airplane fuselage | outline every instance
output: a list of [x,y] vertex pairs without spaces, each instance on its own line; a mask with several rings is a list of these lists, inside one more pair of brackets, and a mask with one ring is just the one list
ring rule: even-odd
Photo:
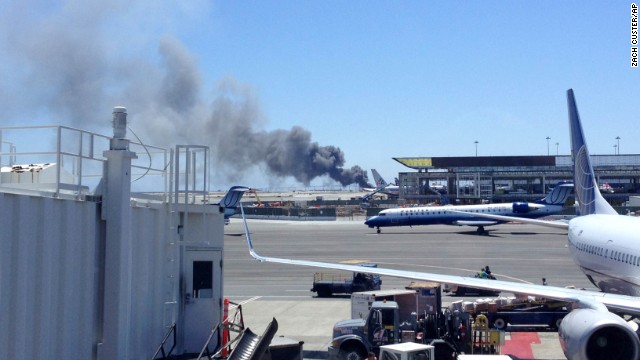
[[394,196],[398,196],[399,194],[399,186],[394,185],[390,185],[381,190],[380,192],[389,195]]
[[[640,218],[617,215],[601,215],[595,214],[576,217],[569,222],[568,245],[574,261],[587,276],[592,283],[603,291],[610,293],[615,293],[636,296],[640,296],[640,250],[638,246],[640,239]],[[614,233],[611,229],[616,229]],[[615,234],[615,238],[611,234]]]
[[400,208],[383,210],[377,215],[366,220],[365,224],[371,228],[377,227],[427,225],[436,224],[482,226],[493,225],[501,222],[500,221],[478,217],[468,214],[460,214],[449,210],[471,213],[481,213],[532,218],[538,218],[559,213],[564,207],[560,205],[545,205],[533,203],[519,202],[514,203],[487,204],[477,205],[454,205]]

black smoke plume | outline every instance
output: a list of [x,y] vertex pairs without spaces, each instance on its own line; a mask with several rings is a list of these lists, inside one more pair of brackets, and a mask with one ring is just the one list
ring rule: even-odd
[[320,146],[308,131],[296,125],[289,130],[264,131],[266,120],[257,97],[252,88],[229,77],[219,80],[208,97],[203,90],[203,77],[198,67],[196,57],[177,38],[167,35],[155,40],[156,60],[152,61],[130,48],[135,44],[122,34],[113,41],[107,29],[113,29],[113,21],[128,11],[128,3],[116,1],[108,8],[98,2],[72,0],[37,16],[31,15],[30,6],[17,2],[9,6],[1,17],[0,49],[6,57],[0,64],[0,72],[10,75],[0,78],[0,102],[6,118],[31,116],[38,121],[43,121],[38,115],[47,114],[47,121],[104,133],[112,106],[122,105],[127,107],[133,128],[143,141],[153,145],[169,147],[178,144],[198,144],[210,146],[217,175],[225,174],[226,180],[238,181],[247,170],[257,166],[270,175],[280,178],[291,177],[306,185],[319,176],[327,176],[343,185],[356,184],[367,186],[367,174],[358,166],[344,168],[345,156],[338,146]]

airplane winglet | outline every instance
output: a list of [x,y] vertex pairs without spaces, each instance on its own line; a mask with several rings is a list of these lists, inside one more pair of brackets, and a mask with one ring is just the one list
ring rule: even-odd
[[243,196],[245,192],[250,190],[250,188],[243,186],[232,186],[221,200],[220,205],[226,208],[235,208],[240,201]]
[[240,203],[240,207],[244,226],[247,243],[249,250],[251,256],[255,259],[261,262],[265,262],[265,258],[261,256],[256,253],[253,247],[252,241],[250,236],[250,232],[247,223],[242,203]]

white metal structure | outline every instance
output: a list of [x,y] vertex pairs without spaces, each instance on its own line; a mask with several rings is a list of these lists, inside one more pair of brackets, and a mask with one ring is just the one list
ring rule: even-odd
[[435,350],[434,346],[409,342],[404,343],[394,344],[380,346],[380,353],[379,360],[435,360]]
[[[0,128],[0,162],[4,169],[0,183],[0,304],[3,314],[0,323],[0,359],[149,359],[174,323],[177,330],[176,353],[199,353],[211,331],[220,321],[222,300],[223,208],[208,205],[203,195],[195,202],[192,195],[196,186],[204,193],[209,186],[197,182],[208,178],[206,166],[200,166],[194,148],[181,149],[179,163],[171,151],[131,142],[126,137],[126,109],[114,108],[114,134],[112,138],[66,127]],[[23,174],[10,172],[17,164],[43,164],[39,179],[32,177],[26,186]],[[156,190],[145,195],[131,190],[136,187]],[[190,164],[186,170],[175,163]],[[198,146],[197,150],[205,154],[207,149]],[[41,137],[41,131],[54,137]],[[43,149],[53,143],[54,149]]]

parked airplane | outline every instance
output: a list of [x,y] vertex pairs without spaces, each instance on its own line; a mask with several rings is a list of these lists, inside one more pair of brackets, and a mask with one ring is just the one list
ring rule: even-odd
[[[472,213],[485,213],[528,218],[538,218],[558,213],[562,210],[567,199],[571,192],[573,184],[563,182],[558,184],[544,199],[531,203],[525,202],[467,205],[423,206],[419,207],[397,208],[383,210],[365,221],[365,225],[371,228],[377,228],[377,233],[381,232],[380,227],[424,225],[440,224],[476,226],[479,234],[485,233],[484,227],[504,222],[500,220],[481,218],[469,214]],[[456,210],[460,212],[453,212],[449,210]]]
[[224,216],[225,224],[229,224],[229,218],[234,215],[238,204],[243,196],[245,192],[250,190],[250,188],[242,186],[232,186],[218,204],[221,208],[224,208]]
[[365,188],[364,191],[371,191],[372,193],[365,196],[369,198],[377,193],[382,193],[391,196],[399,196],[399,186],[396,184],[387,183],[379,174],[376,169],[371,169],[372,174],[374,178],[376,189],[371,189]]
[[[617,293],[606,293],[541,285],[492,280],[381,268],[372,268],[363,270],[369,273],[417,280],[428,281],[532,295],[574,303],[573,310],[562,320],[559,330],[559,338],[565,356],[570,360],[599,359],[640,359],[640,341],[637,333],[638,325],[632,321],[627,322],[620,315],[640,316],[640,253],[640,245],[637,240],[640,229],[640,219],[619,215],[606,202],[599,193],[584,137],[572,89],[567,92],[571,133],[572,153],[574,160],[574,183],[576,196],[579,203],[578,215],[566,224],[555,224],[554,226],[568,228],[568,246],[575,261],[596,284],[606,291],[616,290]],[[259,261],[348,271],[352,272],[363,271],[361,266],[260,256],[254,251],[246,220],[244,224],[250,254]]]

